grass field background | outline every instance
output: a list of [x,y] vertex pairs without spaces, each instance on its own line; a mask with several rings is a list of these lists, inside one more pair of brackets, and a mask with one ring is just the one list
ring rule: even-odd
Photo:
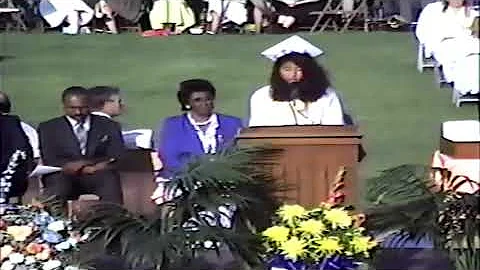
[[[93,86],[98,85],[116,85],[124,91],[128,112],[119,120],[127,127],[155,127],[165,116],[180,113],[176,98],[177,84],[182,80],[198,77],[210,79],[218,90],[217,108],[220,112],[246,117],[248,108],[248,97],[252,91],[267,83],[272,63],[258,55],[262,50],[287,37],[280,35],[177,36],[165,38],[144,38],[131,34],[117,35],[66,36],[50,34],[1,34],[2,75],[1,88],[10,94],[15,106],[15,112],[28,122],[35,124],[61,113],[59,95],[64,88],[73,85]],[[478,119],[478,108],[472,104],[457,108],[450,102],[450,91],[438,89],[430,72],[419,74],[415,67],[416,48],[413,38],[409,33],[372,33],[354,32],[344,34],[329,33],[303,36],[324,50],[326,55],[320,60],[329,70],[335,87],[342,95],[363,133],[367,157],[361,165],[363,177],[371,176],[380,170],[405,163],[428,163],[431,155],[438,145],[441,121],[461,119]]]

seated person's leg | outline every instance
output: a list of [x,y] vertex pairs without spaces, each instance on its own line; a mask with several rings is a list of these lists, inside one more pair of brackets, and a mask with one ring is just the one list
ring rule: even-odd
[[101,0],[95,6],[95,13],[98,14],[102,14],[105,19],[105,24],[110,32],[114,34],[118,34],[118,30],[116,25],[116,21],[111,8],[105,1]]
[[62,32],[65,34],[75,35],[78,34],[79,30],[80,23],[79,20],[79,12],[75,10],[73,10],[68,12],[66,17],[65,22],[68,23],[68,26],[63,27]]
[[264,23],[268,23],[269,19],[267,18],[271,18],[272,14],[272,7],[268,4],[267,4],[265,0],[250,0],[254,6],[253,12],[253,16],[256,32],[259,33],[261,32],[263,26],[265,26]]
[[219,27],[221,22],[221,18],[220,17],[223,11],[222,4],[223,0],[209,0],[208,3],[208,14],[210,18],[210,31],[209,33],[213,34],[217,33]]
[[298,5],[293,8],[293,12],[292,16],[296,19],[292,22],[291,20],[289,21],[290,25],[289,24],[287,28],[291,26],[295,22],[297,26],[300,25],[304,25],[309,24],[312,19],[310,15],[311,12],[316,11],[321,11],[325,8],[326,2],[327,1],[316,1],[318,2],[314,2],[302,4]]
[[121,183],[118,174],[110,171],[99,171],[94,174],[90,175],[84,175],[81,180],[85,193],[94,194],[100,197],[101,202],[107,202],[111,203],[122,204],[123,200],[123,196],[121,187]]
[[54,196],[58,197],[58,199],[65,203],[67,200],[76,199],[78,194],[74,194],[73,184],[75,180],[73,177],[68,177],[60,173],[56,173],[58,174],[53,174],[42,178],[42,182],[44,186],[44,193],[46,197]]

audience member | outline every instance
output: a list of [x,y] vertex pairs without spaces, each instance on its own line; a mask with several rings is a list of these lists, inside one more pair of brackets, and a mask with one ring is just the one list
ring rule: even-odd
[[75,35],[80,33],[80,28],[90,22],[94,16],[94,12],[83,0],[72,0],[68,1],[62,0],[41,0],[39,4],[39,11],[41,15],[49,25],[52,28],[63,26],[62,31],[65,34]]
[[95,11],[95,17],[99,19],[103,19],[110,33],[116,34],[118,33],[117,18],[116,20],[117,15],[131,22],[136,23],[139,21],[143,14],[143,5],[142,0],[134,0],[136,1],[128,0],[85,0]]
[[[38,134],[35,128],[34,128],[28,124],[22,121],[20,123],[23,130],[26,135],[27,135],[29,143],[32,148],[33,152],[33,156],[35,159],[39,159],[40,157],[39,143]],[[0,92],[0,114],[5,115],[7,115],[11,113],[12,105],[10,100],[7,94],[1,91]]]
[[427,5],[438,0],[382,0],[383,4],[384,14],[385,17],[390,17],[395,15],[399,15],[402,17],[395,17],[402,21],[408,22],[412,22],[417,20],[418,15],[423,8]]
[[320,0],[272,0],[271,3],[275,9],[276,17],[276,22],[280,25],[285,28],[289,28],[296,23],[297,26],[303,24],[310,19],[309,13],[313,11],[319,11],[323,10],[326,4],[326,1]]
[[270,84],[255,91],[250,100],[250,115],[249,126],[275,126],[298,125],[344,125],[344,118],[341,102],[331,84],[324,68],[317,63],[314,58],[323,52],[298,36],[294,36],[266,50],[262,54],[274,61]]
[[[455,63],[459,57],[459,53],[463,53],[462,47],[471,47],[472,39],[472,32],[471,28],[475,19],[478,15],[478,12],[472,9],[465,0],[442,0],[428,5],[422,11],[419,18],[416,30],[416,35],[420,43],[424,45],[426,56],[434,55],[435,59],[442,65],[446,82],[453,82]],[[472,53],[479,53],[477,47]],[[473,41],[474,45],[477,42]]]
[[76,199],[80,194],[90,193],[98,195],[101,200],[114,203],[122,203],[122,191],[120,185],[119,175],[114,165],[123,152],[123,142],[120,128],[117,123],[102,116],[90,114],[88,100],[88,92],[84,87],[73,86],[63,90],[62,99],[65,115],[42,123],[38,127],[42,160],[45,165],[63,167],[61,172],[44,176],[45,192],[50,195],[57,195],[61,200]]
[[246,0],[208,0],[208,15],[211,26],[209,31],[206,32],[209,34],[216,34],[218,30],[222,23],[230,21],[238,25],[243,25],[247,21],[247,17]]
[[214,102],[216,95],[216,89],[209,81],[201,79],[192,79],[180,83],[180,89],[177,94],[182,110],[186,112],[185,114],[170,117],[164,120],[162,125],[157,131],[155,136],[156,148],[164,167],[161,173],[161,176],[168,179],[172,174],[181,169],[192,157],[205,154],[214,154],[220,149],[231,144],[236,135],[242,127],[242,120],[236,117],[220,114],[214,112]]
[[172,25],[176,34],[180,34],[187,29],[195,25],[195,15],[192,10],[187,4],[184,0],[156,0],[153,5],[153,7],[149,14],[150,20],[151,25],[153,30],[166,29],[167,25]]
[[121,115],[123,111],[124,106],[119,88],[107,86],[96,86],[88,89],[89,97],[89,106],[92,114],[102,116],[109,118],[114,118]]

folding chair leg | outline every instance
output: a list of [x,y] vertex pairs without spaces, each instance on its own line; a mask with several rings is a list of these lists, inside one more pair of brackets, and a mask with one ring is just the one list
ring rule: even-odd
[[318,15],[318,16],[312,27],[310,29],[310,33],[314,33],[318,26],[322,18],[323,18],[323,13],[322,15]]
[[418,46],[417,53],[417,70],[421,73],[423,73],[424,65],[424,49],[422,45],[423,44],[419,44]]

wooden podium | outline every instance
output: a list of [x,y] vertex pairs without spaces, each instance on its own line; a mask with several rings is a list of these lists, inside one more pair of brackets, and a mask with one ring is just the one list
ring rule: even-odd
[[347,172],[345,183],[346,203],[357,205],[357,166],[363,155],[361,151],[361,143],[362,135],[358,132],[358,128],[354,126],[285,126],[281,127],[254,127],[243,130],[238,137],[238,145],[243,146],[267,146],[284,150],[273,171],[275,178],[283,183],[288,185],[289,189],[285,194],[288,203],[296,203],[306,206],[316,206],[327,199],[329,190],[340,167],[345,165]]

